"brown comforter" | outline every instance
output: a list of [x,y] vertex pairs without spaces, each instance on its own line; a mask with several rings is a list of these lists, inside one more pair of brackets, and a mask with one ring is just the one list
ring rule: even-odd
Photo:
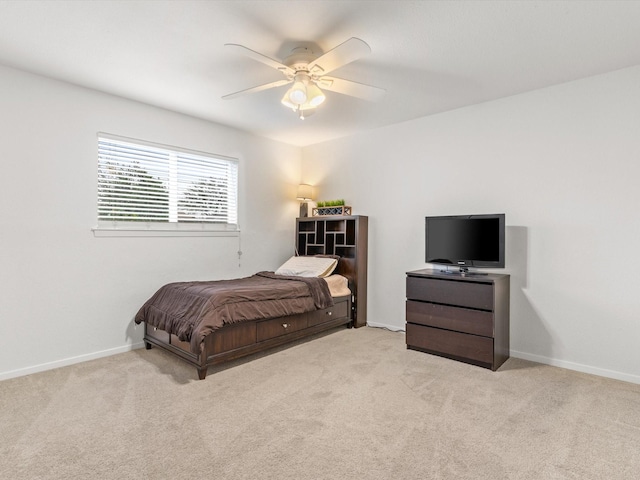
[[302,313],[331,306],[333,302],[326,282],[320,278],[291,277],[276,275],[271,272],[260,272],[250,277],[228,280],[171,283],[160,288],[140,309],[135,317],[136,324],[143,322],[178,336],[180,340],[190,342],[191,351],[196,354],[200,353],[202,340],[213,331],[220,328],[226,324],[249,320],[278,317]]

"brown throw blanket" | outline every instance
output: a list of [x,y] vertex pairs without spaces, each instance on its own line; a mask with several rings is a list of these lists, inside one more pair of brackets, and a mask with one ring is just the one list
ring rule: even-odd
[[276,275],[272,272],[260,272],[250,277],[228,280],[172,283],[161,287],[141,308],[135,316],[135,323],[143,322],[178,336],[180,340],[190,342],[191,352],[200,354],[202,342],[207,335],[226,324],[249,320],[278,317],[302,313],[331,306],[333,301],[326,282],[320,278],[292,277]]

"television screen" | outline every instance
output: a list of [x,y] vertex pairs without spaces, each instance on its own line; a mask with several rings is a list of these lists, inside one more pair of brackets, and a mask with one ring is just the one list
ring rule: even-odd
[[504,252],[505,224],[505,214],[499,214],[483,215],[445,216],[425,217],[426,263],[450,265],[495,268],[504,268],[505,257]]

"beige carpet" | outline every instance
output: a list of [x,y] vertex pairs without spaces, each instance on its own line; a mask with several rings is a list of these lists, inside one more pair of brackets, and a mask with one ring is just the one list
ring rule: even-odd
[[371,328],[354,330],[341,329],[317,339],[211,371],[206,380],[198,382],[195,369],[156,349],[136,351],[25,377],[0,382],[0,478],[7,479],[487,479],[640,479],[640,386],[513,359],[496,372],[405,349],[404,334]]

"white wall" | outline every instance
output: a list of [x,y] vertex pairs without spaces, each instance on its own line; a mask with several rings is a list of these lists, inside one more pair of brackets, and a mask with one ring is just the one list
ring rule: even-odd
[[[0,379],[12,377],[118,352],[140,345],[143,332],[131,322],[138,308],[162,284],[173,281],[238,277],[266,269],[273,269],[293,252],[295,219],[298,207],[294,191],[300,180],[301,149],[260,138],[208,122],[0,66],[0,159],[2,166],[0,184]],[[240,158],[239,220],[242,231],[242,267],[238,267],[238,238],[189,237],[95,238],[90,228],[96,224],[97,131]]]
[[370,216],[369,267],[369,324],[404,330],[405,271],[424,268],[424,216],[442,214],[507,213],[507,266],[503,272],[511,274],[511,349],[514,356],[640,383],[640,276],[640,187],[640,66],[616,72],[424,118],[303,149],[303,174],[306,181],[318,186],[320,200],[345,198],[356,213]]
[[[292,199],[300,176],[301,150],[211,123],[0,66],[0,327],[0,380],[140,346],[142,332],[131,321],[140,304],[163,283],[179,280],[234,277],[273,267],[290,254],[297,203]],[[640,231],[640,192],[636,185],[640,172],[640,66],[426,118],[303,149],[303,180],[318,186],[320,199],[346,198],[356,213],[370,216],[369,281],[369,324],[404,329],[404,272],[423,267],[424,215],[503,212],[507,213],[507,273],[511,273],[511,355],[640,383],[639,258],[636,253]],[[100,131],[240,158],[240,221],[242,229],[242,267],[238,267],[238,238],[185,237],[171,238],[95,238],[90,230],[95,224],[96,184],[96,134]]]

